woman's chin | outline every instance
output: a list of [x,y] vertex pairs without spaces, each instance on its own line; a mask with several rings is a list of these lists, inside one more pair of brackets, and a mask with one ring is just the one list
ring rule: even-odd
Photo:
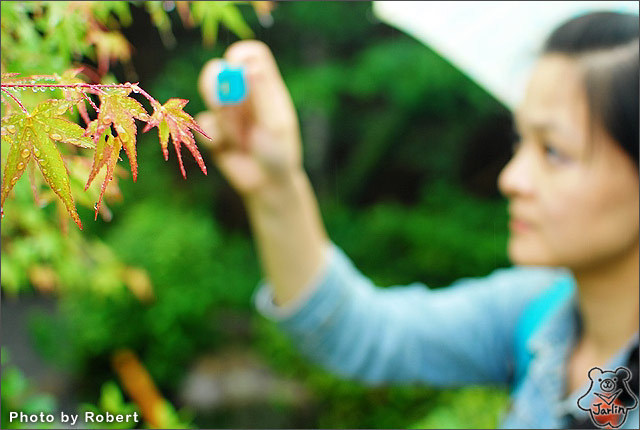
[[508,246],[508,256],[512,264],[517,265],[525,265],[544,266],[553,265],[553,262],[549,261],[548,253],[544,252],[538,244],[529,243],[521,238],[515,238],[511,237],[509,241]]

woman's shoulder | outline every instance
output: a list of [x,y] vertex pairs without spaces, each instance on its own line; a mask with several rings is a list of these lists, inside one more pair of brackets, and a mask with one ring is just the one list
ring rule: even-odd
[[536,295],[541,293],[560,283],[569,283],[573,282],[573,277],[571,273],[568,269],[560,267],[542,266],[531,266],[515,265],[508,267],[498,268],[492,271],[489,275],[482,277],[473,277],[463,278],[456,281],[450,286],[454,288],[463,288],[469,284],[476,284],[500,291],[508,292],[512,294]]

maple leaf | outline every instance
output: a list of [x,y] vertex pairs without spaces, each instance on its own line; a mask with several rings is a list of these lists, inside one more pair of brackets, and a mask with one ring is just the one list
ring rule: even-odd
[[[137,131],[134,118],[144,121],[149,121],[149,116],[139,102],[129,96],[132,90],[131,88],[119,88],[119,89],[101,93],[99,95],[101,104],[97,119],[87,126],[87,134],[93,134],[94,140],[96,144],[106,130],[110,129],[112,123],[129,159],[132,173],[133,181],[137,181],[136,136]],[[92,177],[88,183],[90,184]]]
[[102,31],[99,27],[88,32],[87,40],[91,45],[95,45],[100,74],[103,75],[108,71],[110,60],[121,60],[125,61],[130,60],[132,48],[126,38],[119,31]]
[[186,172],[183,165],[181,154],[181,142],[185,145],[193,155],[202,171],[206,176],[207,170],[202,157],[196,146],[194,137],[190,129],[196,130],[208,139],[210,138],[198,125],[190,115],[183,111],[184,106],[189,102],[184,99],[171,98],[162,106],[154,104],[154,112],[143,130],[145,132],[154,127],[158,127],[158,133],[161,146],[165,160],[168,160],[168,139],[170,134],[176,152],[183,177],[186,179]]
[[39,104],[31,114],[22,112],[13,114],[2,119],[2,141],[10,146],[6,160],[2,184],[0,205],[4,206],[4,201],[24,172],[28,164],[35,163],[39,168],[46,182],[63,203],[67,211],[82,230],[82,226],[78,216],[70,189],[68,173],[61,154],[58,150],[54,141],[69,143],[85,148],[93,148],[93,142],[83,134],[85,130],[78,125],[60,117],[72,106],[72,102],[61,100],[48,100]]
[[[102,200],[108,184],[113,178],[115,169],[123,143],[121,136],[113,136],[109,129],[98,138],[94,155],[94,160],[88,180],[85,186],[85,191],[87,190],[96,176],[105,165],[106,167],[106,172],[100,193],[98,201],[95,205],[95,220],[99,212]],[[88,129],[97,127],[97,120],[90,123]]]

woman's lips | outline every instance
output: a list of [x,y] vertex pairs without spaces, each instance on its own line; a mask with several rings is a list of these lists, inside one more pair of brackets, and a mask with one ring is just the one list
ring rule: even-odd
[[531,224],[520,219],[514,218],[512,218],[509,223],[509,227],[511,231],[520,233],[521,232],[525,232],[531,229]]

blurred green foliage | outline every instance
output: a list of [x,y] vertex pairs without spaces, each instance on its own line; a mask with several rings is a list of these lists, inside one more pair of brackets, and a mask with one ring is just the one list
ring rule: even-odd
[[[7,349],[3,347],[1,354],[2,367],[1,388],[1,401],[2,405],[1,422],[1,428],[32,428],[32,424],[28,423],[10,422],[9,412],[13,412],[21,411],[26,414],[54,413],[56,408],[56,400],[52,395],[38,393],[30,383],[21,370],[12,363]],[[46,423],[39,424],[39,428],[57,428],[55,423]]]
[[[84,403],[80,405],[79,412],[83,417],[85,412],[92,412],[97,415],[108,412],[114,415],[119,414],[132,414],[135,412],[140,413],[138,407],[134,404],[126,402],[120,389],[114,381],[109,381],[104,383],[100,391],[100,395],[97,404]],[[119,423],[114,421],[113,423],[108,423],[104,422],[100,424],[96,423],[87,423],[88,428],[105,429],[121,429],[134,428],[135,424],[123,422]]]

